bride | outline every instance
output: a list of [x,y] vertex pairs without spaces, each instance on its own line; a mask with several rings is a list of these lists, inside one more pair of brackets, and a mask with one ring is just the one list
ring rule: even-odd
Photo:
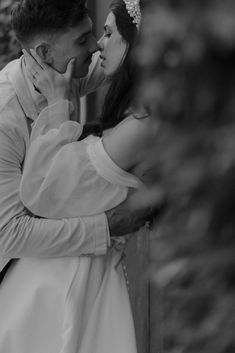
[[[114,207],[126,199],[129,190],[144,188],[145,172],[141,167],[147,151],[157,134],[156,122],[147,114],[134,107],[134,92],[136,70],[133,61],[133,48],[137,38],[141,15],[139,1],[125,0],[113,0],[104,28],[104,34],[99,43],[103,69],[109,83],[109,88],[104,104],[101,121],[87,137],[82,139],[83,127],[78,123],[69,119],[73,111],[73,106],[69,99],[70,93],[71,70],[63,74],[58,73],[42,62],[35,52],[30,52],[34,57],[27,55],[28,64],[33,73],[31,79],[34,84],[48,100],[48,106],[43,110],[33,126],[30,145],[25,162],[20,191],[22,201],[29,210],[37,216],[55,219],[94,215]],[[23,353],[19,337],[26,337],[28,332],[32,333],[28,340],[33,339],[35,347],[42,347],[41,351],[53,353],[57,352],[70,353],[137,353],[134,328],[125,275],[125,267],[119,264],[125,239],[114,239],[106,255],[94,257],[90,256],[42,260],[32,259],[32,264],[26,275],[35,278],[25,289],[29,294],[30,301],[17,303],[12,303],[12,309],[15,313],[14,320],[8,320],[9,326],[15,333],[15,343],[19,353]],[[45,325],[31,325],[38,330],[34,333],[29,322],[33,323],[35,310]],[[39,304],[35,306],[36,297]],[[24,271],[23,267],[18,271]]]

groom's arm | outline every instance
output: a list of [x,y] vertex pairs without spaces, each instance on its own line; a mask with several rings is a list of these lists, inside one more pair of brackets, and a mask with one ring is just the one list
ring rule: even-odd
[[141,221],[136,222],[135,217],[128,209],[128,204],[121,205],[107,213],[107,217],[103,214],[95,216],[56,220],[32,217],[32,215],[28,213],[20,199],[19,192],[19,187],[22,175],[21,170],[23,159],[25,152],[25,143],[21,136],[16,133],[17,129],[12,129],[8,126],[0,126],[0,256],[8,258],[39,257],[37,258],[69,257],[85,255],[101,255],[106,253],[109,242],[109,231],[112,236],[120,236],[134,230],[140,225]]
[[109,234],[107,220],[104,214],[91,217],[55,220],[34,217],[28,213],[20,199],[19,192],[19,187],[21,179],[21,168],[23,157],[25,151],[24,140],[17,135],[14,129],[10,130],[8,126],[0,126],[0,256],[7,258],[36,257],[42,258],[57,257],[72,257],[86,254],[99,255],[105,254],[108,246]]

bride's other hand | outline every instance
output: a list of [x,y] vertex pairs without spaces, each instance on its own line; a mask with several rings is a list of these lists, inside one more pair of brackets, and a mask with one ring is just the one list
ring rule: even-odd
[[68,63],[65,74],[60,73],[42,61],[39,56],[34,49],[30,49],[30,55],[26,50],[22,49],[25,56],[27,71],[29,75],[30,80],[34,85],[45,97],[50,105],[61,99],[70,99],[72,77],[74,68],[75,60],[73,57]]

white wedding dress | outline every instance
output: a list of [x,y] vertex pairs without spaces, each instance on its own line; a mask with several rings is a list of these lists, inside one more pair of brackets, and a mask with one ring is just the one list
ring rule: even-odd
[[[122,265],[117,265],[122,254],[113,243],[106,255],[93,257],[88,255],[74,258],[38,259],[25,258],[18,261],[16,266],[13,265],[2,284],[0,290],[0,353],[137,353],[134,327],[127,287]],[[76,142],[81,133],[81,127],[77,122],[68,121],[70,105],[67,101],[60,101],[52,107],[45,109],[38,118],[33,129],[31,145],[26,159],[21,187],[21,197],[27,208],[36,215],[48,218],[63,218],[94,215],[116,206],[126,198],[129,187],[138,188],[143,184],[136,177],[120,169],[110,158],[105,151],[101,139],[93,136],[80,142]]]

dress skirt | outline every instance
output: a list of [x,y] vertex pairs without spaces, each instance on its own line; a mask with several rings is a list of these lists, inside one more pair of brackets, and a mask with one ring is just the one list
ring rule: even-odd
[[7,353],[136,353],[136,341],[132,316],[127,288],[121,264],[116,266],[120,258],[120,253],[112,247],[105,256],[52,259],[20,259],[10,269],[0,287],[0,353]]

